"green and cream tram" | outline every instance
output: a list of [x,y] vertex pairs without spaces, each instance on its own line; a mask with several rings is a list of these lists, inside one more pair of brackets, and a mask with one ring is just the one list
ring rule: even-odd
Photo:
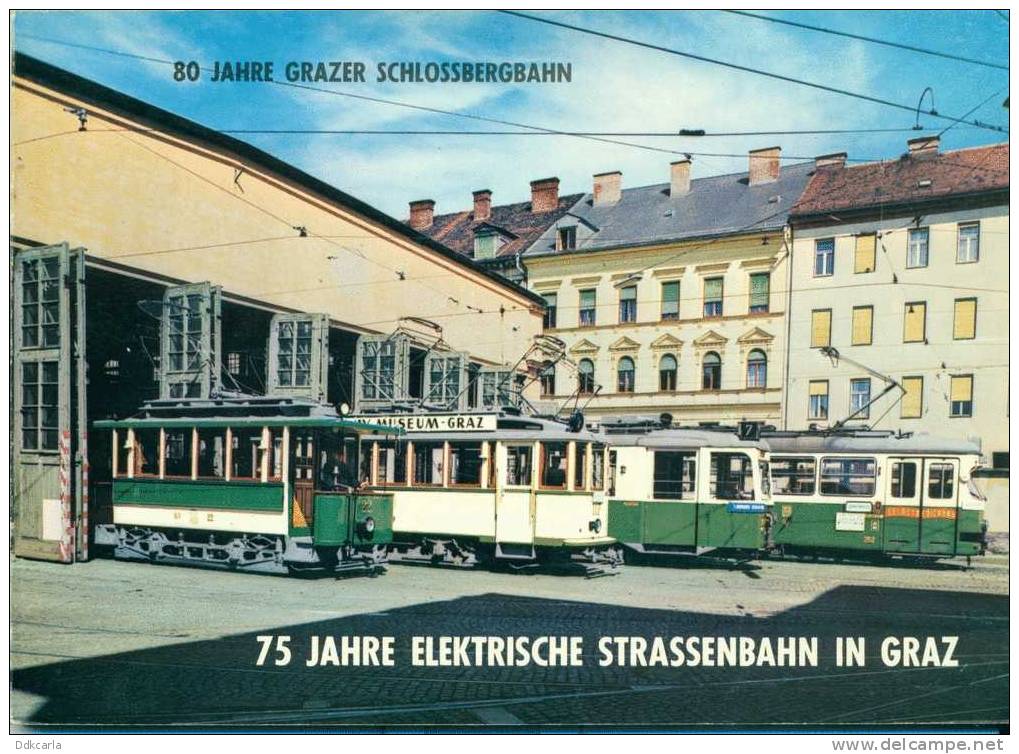
[[368,437],[370,489],[391,493],[394,507],[394,541],[391,559],[470,566],[499,560],[517,566],[575,561],[597,567],[613,567],[622,561],[614,540],[606,534],[605,474],[607,457],[605,443],[592,433],[552,420],[508,414],[411,414],[371,415],[364,420],[396,426],[407,432],[405,443],[391,443]]
[[931,558],[980,555],[986,548],[985,500],[971,481],[971,473],[982,461],[977,443],[918,435],[896,435],[889,432],[847,430],[840,432],[765,432],[771,451],[772,492],[775,509],[774,541],[777,548],[792,553],[852,555],[888,555]]
[[248,398],[199,401],[154,401],[146,404],[135,418],[95,422],[95,428],[112,432],[112,522],[96,526],[95,544],[112,547],[116,558],[282,573],[307,572],[375,571],[385,564],[392,533],[392,495],[358,488],[359,438],[400,434],[398,429],[342,418],[328,407],[300,399]]
[[735,431],[696,428],[641,426],[619,424],[602,427],[611,445],[608,533],[634,552],[651,554],[737,556],[754,555],[768,547],[771,517],[766,443],[739,439]]

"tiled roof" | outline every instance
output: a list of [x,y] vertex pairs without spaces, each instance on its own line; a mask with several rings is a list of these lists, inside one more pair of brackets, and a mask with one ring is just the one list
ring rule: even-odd
[[530,201],[492,207],[490,216],[483,221],[474,221],[473,211],[467,211],[435,216],[432,225],[419,231],[434,240],[468,257],[474,257],[474,231],[478,226],[486,225],[507,231],[512,237],[499,248],[498,256],[509,256],[526,249],[573,206],[583,194],[560,196],[556,210],[542,213],[532,213]]
[[[590,192],[572,208],[571,214],[580,218],[594,231],[578,240],[577,252],[628,246],[646,245],[688,239],[719,237],[729,234],[780,229],[786,222],[789,210],[801,195],[814,167],[814,162],[783,165],[778,180],[750,186],[747,172],[692,179],[689,191],[681,196],[671,197],[669,183],[624,189],[618,202],[610,205],[595,206]],[[555,253],[549,243],[544,243],[532,248],[531,254]]]
[[795,217],[885,206],[919,203],[946,197],[1009,189],[1009,143],[1002,144],[921,155],[904,155],[897,160],[849,166],[827,166],[818,169],[790,214]]

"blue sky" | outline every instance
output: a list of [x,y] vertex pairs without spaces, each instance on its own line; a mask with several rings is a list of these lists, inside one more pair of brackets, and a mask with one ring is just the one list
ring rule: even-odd
[[[15,48],[213,128],[499,130],[500,126],[327,94],[259,83],[175,83],[169,67],[30,39],[35,35],[165,59],[195,60],[208,67],[216,60],[272,60],[281,79],[283,65],[290,60],[360,60],[371,70],[381,61],[571,61],[574,79],[568,84],[471,84],[377,83],[317,85],[325,88],[563,130],[614,131],[674,131],[683,128],[729,131],[854,128],[910,128],[915,122],[911,113],[487,11],[465,12],[325,11],[263,12],[27,12],[16,13]],[[491,188],[498,204],[528,199],[530,179],[559,175],[562,193],[589,191],[592,173],[622,170],[624,187],[668,181],[668,163],[678,155],[561,136],[245,135],[241,137],[395,216],[405,218],[409,199],[434,198],[440,213],[468,208],[472,189]],[[913,105],[930,85],[938,112],[960,116],[997,91],[1001,91],[970,117],[1005,126],[1008,71],[953,61],[714,11],[622,12],[549,12],[549,18]],[[992,10],[973,11],[761,12],[769,15],[998,63],[1008,64],[1008,22]],[[780,144],[784,155],[810,156],[844,150],[853,158],[876,159],[898,156],[913,132],[878,134],[626,139],[664,149],[694,152],[693,177],[746,170],[746,150]],[[951,149],[1006,140],[1008,135],[957,125],[943,136],[943,148]],[[922,115],[923,133],[937,133],[950,123]],[[741,157],[696,156],[697,152],[734,153]]]

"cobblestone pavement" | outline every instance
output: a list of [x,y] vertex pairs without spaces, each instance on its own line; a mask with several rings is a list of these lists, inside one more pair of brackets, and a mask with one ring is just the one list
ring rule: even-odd
[[[592,579],[560,574],[471,571],[395,565],[379,578],[293,579],[99,560],[71,566],[12,560],[12,719],[16,727],[239,727],[510,726],[522,725],[667,727],[748,726],[757,729],[806,725],[820,728],[997,724],[1008,722],[1008,559],[999,555],[964,564],[917,567],[770,561],[731,567],[694,563],[625,566],[616,576]],[[604,636],[677,636],[820,637],[818,667],[599,667],[598,638]],[[418,667],[411,665],[410,636],[584,636],[583,667]],[[313,636],[395,636],[395,667],[305,667],[306,649]],[[957,667],[885,667],[878,646],[888,636],[936,637],[958,635]],[[256,635],[290,635],[295,658],[288,666],[256,665],[260,647]],[[867,637],[868,662],[865,667],[837,668],[833,655],[836,636]]]

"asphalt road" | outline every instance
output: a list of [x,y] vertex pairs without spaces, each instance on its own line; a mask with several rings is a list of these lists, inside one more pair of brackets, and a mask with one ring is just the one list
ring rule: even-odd
[[[616,575],[593,579],[558,574],[469,571],[395,565],[383,576],[308,580],[97,560],[71,566],[12,560],[11,720],[18,729],[114,727],[120,729],[310,727],[530,726],[671,728],[750,727],[756,730],[807,726],[820,729],[1008,725],[1008,560],[1001,556],[931,568],[769,561],[731,568],[704,564],[628,565]],[[603,636],[677,636],[818,637],[820,654],[817,667],[599,667],[598,639]],[[411,664],[411,636],[512,636],[570,635],[583,637],[583,667],[419,667]],[[311,636],[395,636],[394,667],[306,667]],[[889,636],[935,637],[943,657],[942,636],[958,636],[957,667],[889,667],[881,662],[879,646]],[[294,652],[289,666],[257,665],[260,635],[289,635]],[[834,649],[837,636],[866,637],[868,660],[864,667],[836,667]]]

